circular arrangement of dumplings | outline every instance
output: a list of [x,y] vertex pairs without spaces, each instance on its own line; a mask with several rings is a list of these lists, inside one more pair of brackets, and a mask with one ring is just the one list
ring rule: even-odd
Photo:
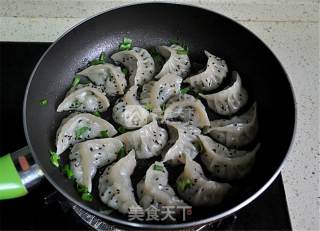
[[[101,203],[121,213],[127,214],[133,211],[142,213],[151,206],[160,210],[164,206],[214,206],[223,202],[232,187],[232,182],[246,176],[252,169],[260,144],[256,142],[258,128],[257,103],[248,105],[248,94],[242,83],[240,75],[234,71],[230,73],[226,61],[206,51],[207,63],[200,72],[193,74],[189,57],[185,49],[181,45],[174,44],[170,46],[158,46],[157,51],[165,61],[159,71],[155,67],[157,63],[147,49],[135,47],[117,52],[110,56],[110,63],[93,64],[76,74],[86,79],[85,83],[78,82],[72,86],[57,109],[58,112],[65,111],[73,112],[62,121],[56,136],[56,152],[58,156],[68,151],[70,166],[77,184],[85,187],[88,193],[98,190]],[[140,160],[155,158],[137,185],[133,185],[131,179]],[[179,165],[184,166],[183,170],[175,180],[176,184],[169,184],[170,171],[166,167],[175,168]],[[98,188],[91,183],[100,168],[104,171],[99,178]],[[107,111],[112,111],[108,116],[99,115]],[[202,169],[206,168],[206,175]],[[123,72],[126,67],[127,73]]]

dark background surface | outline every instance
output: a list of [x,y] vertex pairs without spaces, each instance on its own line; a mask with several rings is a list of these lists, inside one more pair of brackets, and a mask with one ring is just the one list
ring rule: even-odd
[[[25,89],[29,76],[38,60],[42,54],[50,44],[48,43],[0,43],[0,133],[0,155],[16,150],[26,145],[26,141],[24,136],[22,118],[22,106]],[[56,195],[52,197],[50,203],[46,204],[43,199],[51,193],[55,193],[55,189],[44,179],[40,185],[32,190],[27,196],[13,200],[0,201],[0,230],[13,229],[60,229],[58,230],[72,229],[76,230],[89,228],[80,222],[82,221],[72,211],[62,196]],[[239,211],[236,215],[237,219],[229,218],[223,221],[219,229],[238,230],[291,230],[291,226],[281,177],[278,177],[271,187],[256,200],[248,206]],[[39,126],[41,126],[41,121],[39,121]]]

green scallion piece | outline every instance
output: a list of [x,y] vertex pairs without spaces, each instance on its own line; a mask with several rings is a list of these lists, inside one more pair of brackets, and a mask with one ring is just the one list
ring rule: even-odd
[[127,50],[131,49],[132,47],[132,40],[130,38],[124,37],[122,43],[120,43],[119,48],[120,51]]
[[47,106],[48,104],[48,100],[46,99],[42,99],[44,100],[40,100],[39,103],[41,106]]
[[120,44],[119,49],[120,51],[129,50],[131,48],[131,44]]
[[90,66],[95,65],[101,64],[101,61],[97,60],[99,59],[95,59],[89,62],[89,64]]
[[88,192],[88,191],[87,187],[77,183],[76,186],[78,192],[81,193]]
[[175,52],[179,55],[187,55],[188,54],[188,50],[183,48],[184,49],[179,49]]
[[86,192],[82,194],[81,197],[82,200],[85,201],[91,202],[93,199],[92,193],[91,195],[89,192]]
[[107,130],[103,130],[105,131],[100,131],[100,136],[103,138],[108,138],[109,137],[108,132]]
[[127,130],[127,129],[121,126],[118,128],[118,132],[121,134],[125,133]]
[[87,126],[83,127],[82,127],[78,129],[75,131],[75,135],[76,137],[74,138],[79,139],[80,139],[84,133],[86,133],[89,129],[89,127],[85,127]]
[[105,52],[102,52],[99,57],[99,61],[102,63],[106,63],[106,61],[107,57]]
[[190,89],[188,87],[180,89],[180,94],[184,94],[188,93]]
[[162,171],[163,170],[163,166],[155,164],[154,165],[153,169],[157,171]]
[[117,154],[118,155],[118,159],[120,159],[124,157],[125,155],[126,157],[126,153],[124,145],[119,151]]
[[101,117],[101,114],[97,111],[93,112],[92,114],[98,117]]
[[68,178],[68,179],[72,179],[74,175],[71,168],[69,164],[65,164],[67,165],[64,165],[62,170]]
[[126,44],[132,44],[132,39],[125,37],[123,39],[123,43]]
[[73,80],[72,85],[72,87],[76,87],[80,82],[80,78],[81,80],[80,76],[76,75]]
[[182,191],[184,191],[192,185],[190,184],[192,184],[190,179],[179,179],[177,182],[177,187]]
[[57,153],[53,151],[49,151],[50,155],[50,160],[52,164],[56,167],[59,167],[60,165],[60,157]]
[[127,75],[128,77],[129,71],[127,68],[122,68],[122,71],[126,77]]
[[79,184],[77,182],[76,186],[77,190],[81,195],[81,198],[82,200],[91,202],[93,199],[93,197],[89,192],[87,187]]

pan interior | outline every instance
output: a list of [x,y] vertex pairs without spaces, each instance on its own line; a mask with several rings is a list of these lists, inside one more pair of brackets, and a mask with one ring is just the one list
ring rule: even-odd
[[[108,57],[118,49],[119,42],[125,37],[132,38],[135,47],[150,47],[168,43],[171,39],[181,38],[189,47],[191,62],[206,64],[203,50],[205,49],[226,60],[231,70],[237,70],[249,92],[249,98],[257,100],[259,127],[259,140],[262,144],[257,156],[257,162],[251,174],[243,180],[233,183],[236,193],[222,205],[214,208],[193,208],[193,214],[188,221],[193,222],[210,218],[215,219],[218,215],[231,209],[249,198],[268,182],[281,165],[285,157],[293,136],[295,117],[295,111],[293,94],[285,72],[280,64],[270,50],[256,37],[250,32],[236,23],[218,14],[202,9],[190,6],[160,3],[152,3],[129,6],[106,12],[82,23],[67,33],[52,46],[41,60],[32,75],[25,99],[24,119],[26,135],[35,157],[48,178],[60,192],[83,207],[92,211],[99,211],[105,207],[98,199],[91,203],[83,202],[74,188],[72,182],[67,179],[50,163],[48,149],[54,150],[55,134],[60,122],[68,113],[57,113],[56,108],[69,88],[75,73],[87,64],[88,60],[95,58],[103,51],[107,52]],[[109,216],[100,214],[103,218],[128,225],[140,226],[139,224],[127,223],[127,217],[114,212]],[[136,171],[138,177],[132,177],[135,184],[144,173],[146,167],[143,161]],[[49,103],[47,107],[39,107],[39,100],[47,98]],[[179,174],[182,168],[172,169],[172,175]],[[184,223],[185,227],[194,223]]]

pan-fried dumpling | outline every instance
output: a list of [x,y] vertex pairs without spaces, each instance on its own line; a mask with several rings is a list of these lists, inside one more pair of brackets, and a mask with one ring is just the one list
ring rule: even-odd
[[168,137],[167,131],[159,126],[155,119],[150,123],[137,130],[128,132],[116,137],[117,139],[121,140],[124,144],[127,152],[130,150],[134,149],[136,154],[137,159],[144,159],[159,155],[161,151],[167,143]]
[[130,176],[131,176],[136,166],[135,152],[133,150],[128,153],[128,155],[122,158],[114,164],[106,168],[104,172],[101,176],[99,180],[99,184],[98,188],[100,197],[103,203],[107,204],[111,208],[115,209],[124,214],[130,213],[130,209],[135,209],[131,211],[143,210],[137,203],[134,196],[134,189],[133,189]]
[[118,52],[112,55],[111,58],[113,60],[117,63],[121,63],[122,64],[127,68],[128,68],[130,76],[129,78],[129,82],[131,86],[134,85],[143,85],[144,83],[150,81],[153,76],[155,72],[155,66],[154,61],[150,54],[149,55],[148,51],[142,48],[136,47],[134,47],[130,50],[126,50]]
[[161,70],[154,78],[159,79],[169,73],[175,74],[184,78],[187,76],[190,70],[191,66],[190,61],[188,55],[183,52],[181,53],[178,52],[184,51],[184,48],[178,45],[174,44],[169,47],[167,46],[159,46],[158,49],[159,53],[166,59],[166,61]]
[[196,75],[187,78],[184,82],[189,83],[192,89],[196,91],[210,91],[215,89],[220,86],[220,85],[225,77],[226,77],[228,69],[226,64],[224,60],[211,54],[207,51],[203,51],[208,58],[206,70]]
[[210,127],[206,129],[204,133],[210,135],[214,139],[230,148],[240,148],[248,144],[253,141],[257,134],[258,130],[258,123],[256,111],[256,103],[254,103],[249,110],[245,113],[239,116],[235,116],[228,120],[224,119],[215,120],[210,122]]
[[192,95],[185,94],[181,94],[177,96],[170,99],[166,105],[166,108],[164,114],[164,120],[169,121],[187,123],[194,126],[201,128],[205,127],[210,126],[210,122],[208,117],[204,106],[199,99],[195,99]]
[[63,101],[58,107],[57,112],[66,111],[92,112],[102,112],[106,111],[110,104],[108,99],[98,88],[94,88],[93,85],[85,85],[79,84],[78,86],[70,89],[66,95],[65,99]]
[[234,79],[235,79],[234,83],[229,87],[219,92],[211,94],[205,95],[200,93],[199,95],[206,100],[210,108],[215,112],[221,115],[231,115],[235,113],[244,105],[245,105],[248,99],[248,95],[246,90],[242,87],[241,79],[238,73],[237,72],[233,72],[232,74]]
[[255,161],[255,156],[261,144],[257,144],[253,150],[247,151],[243,150],[229,149],[221,144],[217,143],[209,137],[200,135],[199,137],[203,147],[203,153],[201,153],[201,157],[202,161],[208,170],[212,175],[221,179],[228,180],[232,180],[239,179],[243,177],[248,173],[249,173]]
[[73,147],[69,156],[70,161],[70,165],[76,181],[79,184],[87,187],[88,191],[91,192],[92,188],[92,179],[96,173],[97,169],[112,162],[117,159],[117,154],[123,146],[122,142],[117,139],[113,138],[106,138],[104,139],[99,139],[91,140],[83,142],[77,144]]
[[179,94],[182,78],[175,74],[165,74],[160,80],[156,81],[151,81],[143,85],[142,91],[140,96],[142,104],[146,104],[151,105],[152,109],[152,113],[153,112],[159,115],[162,111],[161,109],[161,105],[165,103],[169,98],[175,95]]
[[57,149],[55,153],[60,154],[66,150],[70,146],[85,140],[103,136],[100,133],[106,131],[109,137],[114,136],[117,132],[113,125],[106,121],[98,117],[88,113],[74,113],[62,120],[61,124],[57,131],[56,138],[56,145]]
[[137,97],[137,93],[138,87],[137,85],[133,85],[127,92],[123,97],[123,98],[118,100],[113,108],[113,111],[112,116],[115,122],[121,125],[127,129],[132,129],[139,128],[145,125],[149,122],[150,114],[139,102],[136,97]]
[[196,157],[199,151],[199,144],[198,137],[201,133],[201,130],[191,125],[186,125],[179,123],[168,123],[170,141],[168,143],[173,144],[167,151],[163,152],[163,161],[175,165],[181,163],[185,163],[186,156],[189,156],[192,160]]
[[164,166],[162,162],[157,161],[149,167],[144,178],[137,184],[137,193],[139,200],[139,204],[145,209],[149,208],[149,206],[153,206],[157,208],[161,209],[162,206],[186,206],[187,204],[182,200],[177,197],[174,191],[168,183],[168,172]]
[[88,77],[94,84],[103,88],[103,90],[108,96],[123,95],[127,84],[125,77],[125,76],[121,70],[121,68],[112,64],[101,64],[97,65],[92,65],[78,73],[76,74]]
[[228,192],[232,187],[227,183],[222,183],[214,181],[210,181],[204,174],[202,169],[200,165],[196,162],[187,157],[185,166],[184,170],[177,180],[177,190],[179,195],[193,206],[212,206],[221,203]]

